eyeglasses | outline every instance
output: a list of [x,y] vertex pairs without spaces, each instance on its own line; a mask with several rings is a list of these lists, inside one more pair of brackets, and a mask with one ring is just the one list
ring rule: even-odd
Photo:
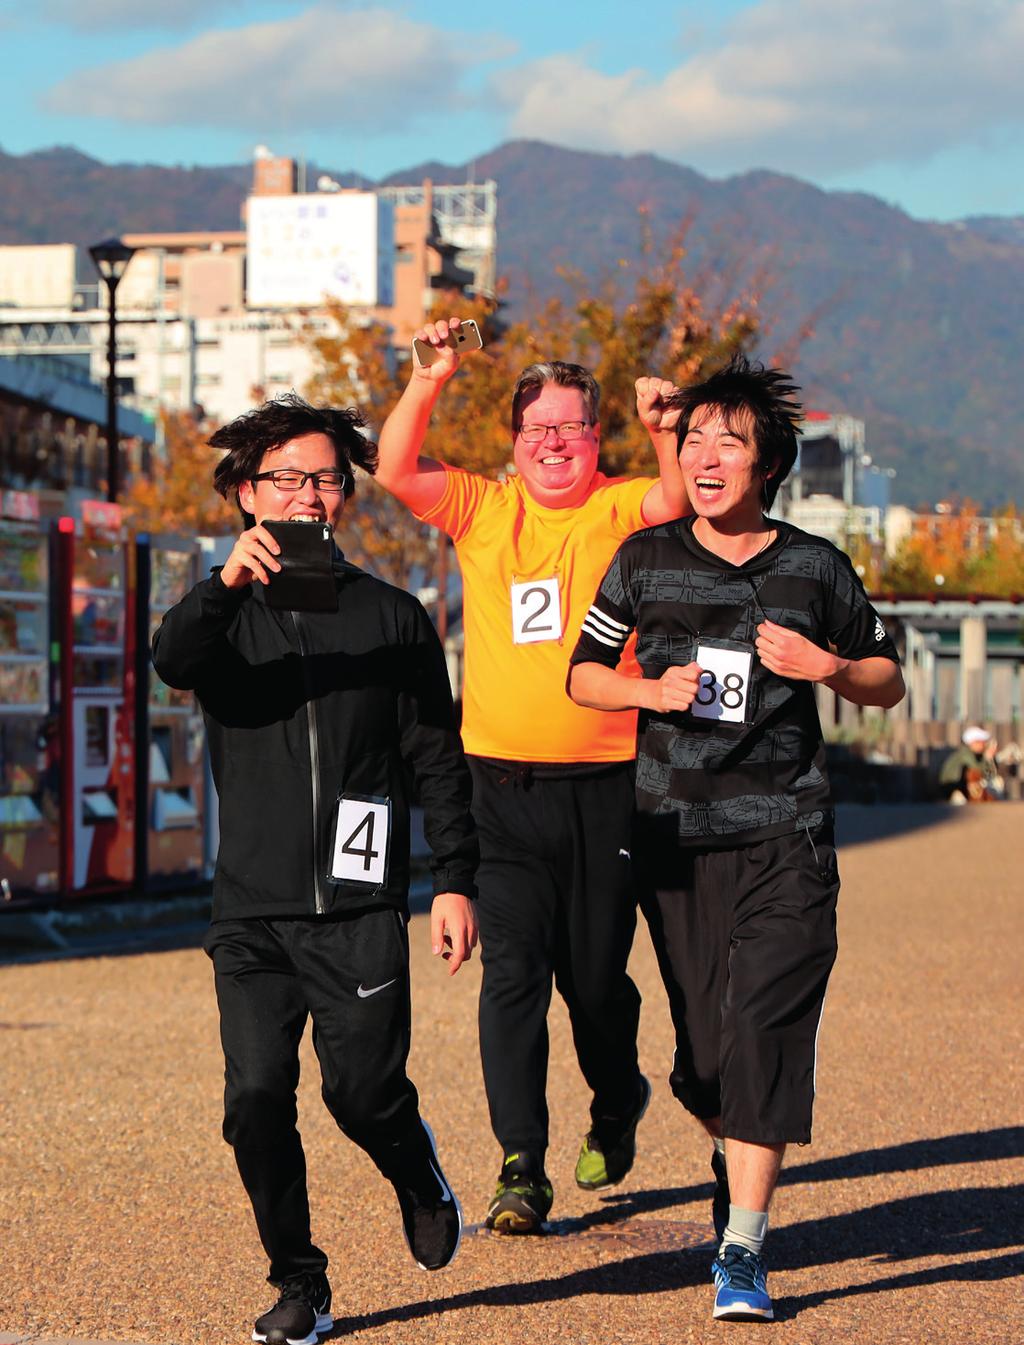
[[251,479],[253,483],[264,480],[270,480],[277,489],[286,492],[294,492],[303,488],[307,480],[312,480],[316,491],[325,494],[332,494],[341,492],[345,489],[348,479],[346,474],[339,470],[329,469],[312,472],[284,469],[276,469],[254,475]]
[[519,435],[525,442],[532,443],[544,441],[549,430],[553,430],[558,438],[564,442],[581,438],[592,423],[580,421],[572,421],[554,425],[529,424],[520,426]]

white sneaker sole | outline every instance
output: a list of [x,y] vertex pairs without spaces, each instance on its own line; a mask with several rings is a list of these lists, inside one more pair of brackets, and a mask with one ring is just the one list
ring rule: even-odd
[[[287,1337],[287,1345],[318,1345],[319,1335],[328,1333],[333,1329],[334,1323],[333,1316],[329,1313],[317,1314],[314,1332],[307,1336],[299,1338]],[[253,1329],[251,1336],[252,1341],[265,1344],[267,1337],[266,1333],[261,1333]]]

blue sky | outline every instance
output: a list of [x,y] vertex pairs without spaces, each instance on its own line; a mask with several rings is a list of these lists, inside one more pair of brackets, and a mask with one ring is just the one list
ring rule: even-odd
[[0,40],[4,74],[0,97],[0,149],[14,154],[66,143],[107,162],[210,163],[246,162],[258,143],[339,171],[355,170],[373,178],[431,159],[461,164],[511,138],[528,137],[588,150],[658,154],[717,178],[752,168],[770,168],[829,187],[871,192],[919,217],[945,219],[978,214],[1024,214],[1024,0],[717,0],[713,3],[545,3],[527,0],[503,7],[364,0],[38,0],[30,5],[0,0]]

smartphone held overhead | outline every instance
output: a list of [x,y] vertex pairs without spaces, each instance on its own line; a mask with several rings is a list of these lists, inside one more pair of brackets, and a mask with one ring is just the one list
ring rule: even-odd
[[[448,336],[444,344],[462,355],[482,348],[483,344],[477,323],[471,319],[461,320],[459,327],[450,327]],[[413,339],[413,353],[417,364],[422,367],[428,367],[438,360],[441,348],[419,339]]]

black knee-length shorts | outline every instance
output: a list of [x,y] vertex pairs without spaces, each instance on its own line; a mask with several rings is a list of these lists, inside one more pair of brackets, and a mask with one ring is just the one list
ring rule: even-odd
[[839,883],[832,831],[823,828],[774,838],[729,850],[674,850],[672,855],[634,852],[641,904],[650,928],[675,1027],[676,1051],[669,1084],[682,1105],[701,1120],[720,1116],[724,1136],[755,1143],[809,1143],[815,1083],[817,1037],[828,978],[836,956],[836,905]]

